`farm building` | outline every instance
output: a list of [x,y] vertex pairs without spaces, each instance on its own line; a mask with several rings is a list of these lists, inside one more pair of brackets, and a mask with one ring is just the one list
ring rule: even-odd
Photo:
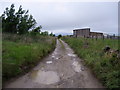
[[77,29],[73,30],[73,36],[76,37],[89,37],[90,29],[91,28],[86,28],[82,29]]
[[103,38],[104,34],[103,36],[103,33],[95,32],[90,32],[90,28],[86,28],[82,29],[77,29],[73,30],[73,36],[76,37],[84,37],[97,38]]
[[103,33],[95,32],[90,32],[90,37],[93,38],[103,38]]

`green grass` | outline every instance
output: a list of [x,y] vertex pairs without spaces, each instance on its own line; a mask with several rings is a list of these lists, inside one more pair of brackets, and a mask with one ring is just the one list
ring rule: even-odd
[[88,65],[92,70],[97,77],[97,78],[101,80],[101,81],[106,87],[111,89],[112,88],[120,88],[120,68],[119,70],[120,66],[120,62],[119,57],[118,59],[115,53],[111,54],[112,53],[106,53],[102,50],[107,46],[109,46],[111,49],[116,50],[118,49],[118,40],[109,39],[101,40],[103,39],[94,40],[96,39],[92,39],[76,38],[64,37],[63,40],[69,44],[74,50],[78,55],[81,58],[85,61],[86,65]]
[[3,63],[2,70],[3,68],[2,74],[3,82],[7,81],[8,80],[13,77],[18,76],[16,75],[22,74],[29,71],[29,69],[36,65],[41,59],[49,53],[55,48],[55,44],[56,44],[55,38],[47,36],[46,37],[41,36],[37,36],[21,35],[23,36],[15,35],[7,34],[3,34],[2,47],[2,65]]

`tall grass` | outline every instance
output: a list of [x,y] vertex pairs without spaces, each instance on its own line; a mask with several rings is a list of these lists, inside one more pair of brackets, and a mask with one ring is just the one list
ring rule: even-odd
[[9,79],[18,75],[29,71],[29,69],[36,65],[42,58],[52,51],[55,47],[56,41],[54,37],[46,36],[47,37],[43,36],[37,36],[23,35],[7,34],[3,34],[2,47],[2,58],[3,70],[2,74],[3,82],[9,80]]
[[64,37],[63,40],[69,44],[74,50],[78,55],[81,58],[85,61],[86,65],[87,65],[92,69],[95,74],[102,82],[106,87],[111,88],[120,88],[120,68],[119,70],[120,66],[120,61],[118,57],[117,59],[117,55],[114,53],[110,54],[112,53],[105,53],[103,49],[107,46],[109,46],[111,49],[116,50],[118,49],[118,40],[109,39],[101,40],[103,39],[94,40],[96,39],[92,39],[76,38]]

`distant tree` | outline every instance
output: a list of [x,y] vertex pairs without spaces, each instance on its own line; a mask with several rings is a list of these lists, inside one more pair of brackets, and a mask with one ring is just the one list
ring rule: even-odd
[[52,32],[48,35],[55,37],[55,33],[54,35]]
[[17,12],[15,12],[14,5],[13,3],[10,8],[11,9],[7,8],[6,9],[2,15],[1,18],[2,16],[2,24],[3,32],[13,33],[17,33],[22,34],[28,33],[29,29],[31,29],[35,27],[36,22],[32,15],[28,15],[28,11],[29,13],[28,9],[27,11],[22,9],[22,6],[20,6]]
[[53,35],[52,31],[49,35],[52,36],[53,36]]
[[60,33],[58,36],[58,38],[59,40],[62,36]]
[[41,31],[42,26],[41,25],[39,26],[32,30],[32,31],[36,33],[40,33]]
[[53,37],[55,37],[55,34],[53,34]]
[[50,35],[48,33],[48,31],[44,31],[46,32],[41,32],[41,35],[46,36]]
[[31,31],[30,32],[31,35],[40,35],[41,30],[42,26],[41,25],[35,28]]

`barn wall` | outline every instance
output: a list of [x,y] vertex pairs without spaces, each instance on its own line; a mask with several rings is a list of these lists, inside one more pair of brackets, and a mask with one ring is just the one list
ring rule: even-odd
[[74,37],[89,37],[90,29],[88,28],[86,29],[81,29],[73,30],[73,33]]
[[84,37],[97,38],[103,38],[103,33],[95,32],[90,32],[90,28],[87,28],[83,29],[79,29],[73,30],[73,36],[76,37]]

